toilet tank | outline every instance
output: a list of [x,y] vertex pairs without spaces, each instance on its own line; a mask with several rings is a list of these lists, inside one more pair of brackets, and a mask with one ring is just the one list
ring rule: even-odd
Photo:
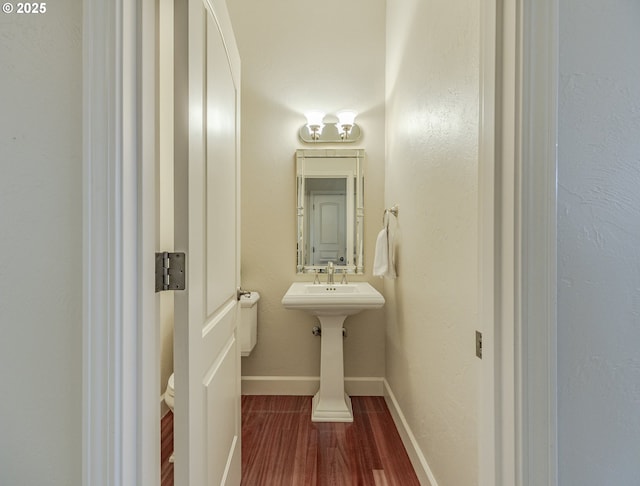
[[260,297],[259,293],[253,291],[240,296],[240,320],[239,329],[241,356],[249,356],[255,346],[257,339],[257,304]]

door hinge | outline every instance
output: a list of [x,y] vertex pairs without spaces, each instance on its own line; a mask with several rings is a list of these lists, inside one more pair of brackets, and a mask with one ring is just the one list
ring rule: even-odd
[[186,254],[183,252],[159,252],[155,254],[155,291],[158,292],[166,290],[185,290],[185,268]]
[[481,359],[482,359],[482,333],[476,330],[475,332],[476,356]]

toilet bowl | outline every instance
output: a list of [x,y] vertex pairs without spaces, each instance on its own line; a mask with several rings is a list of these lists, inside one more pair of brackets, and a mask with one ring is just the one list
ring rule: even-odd
[[[167,405],[173,414],[174,408],[175,399],[174,376],[173,372],[169,377],[166,390],[164,394],[164,400]],[[169,459],[169,462],[172,463],[174,462],[174,453],[172,453]]]

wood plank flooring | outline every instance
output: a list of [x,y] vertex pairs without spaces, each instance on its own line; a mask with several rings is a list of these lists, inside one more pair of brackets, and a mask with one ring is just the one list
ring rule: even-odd
[[420,486],[383,397],[352,397],[354,423],[311,423],[311,397],[291,396],[242,396],[242,484],[248,486],[356,486],[361,485]]
[[170,411],[161,418],[161,443],[160,447],[161,469],[161,486],[173,486],[174,482],[174,476],[173,463],[169,463],[169,458],[173,451],[173,413]]
[[[354,423],[311,423],[311,396],[242,396],[242,486],[420,486],[385,402],[382,397],[352,397]],[[173,465],[168,463],[168,454],[165,448],[165,418],[163,422],[162,471],[162,486],[173,486]]]

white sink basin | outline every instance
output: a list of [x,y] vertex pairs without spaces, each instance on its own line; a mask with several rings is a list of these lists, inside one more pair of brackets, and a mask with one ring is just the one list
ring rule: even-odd
[[366,309],[375,309],[383,306],[385,302],[384,297],[373,287],[367,282],[356,282],[345,284],[314,284],[306,282],[295,282],[289,288],[281,301],[285,308],[303,310],[317,316],[343,316],[352,315]]
[[307,282],[295,282],[289,288],[281,301],[286,309],[303,310],[317,317],[321,327],[320,387],[312,401],[312,422],[353,422],[353,414],[350,397],[344,391],[343,338],[343,324],[346,318],[363,310],[381,308],[385,302],[384,297],[367,282],[357,282],[345,284],[314,284]]

